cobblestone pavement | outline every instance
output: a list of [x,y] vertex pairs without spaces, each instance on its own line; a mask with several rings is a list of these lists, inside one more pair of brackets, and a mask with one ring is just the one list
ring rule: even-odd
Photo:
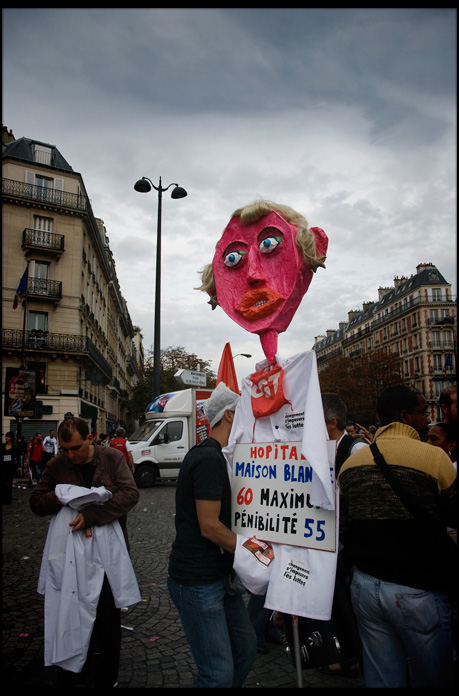
[[[189,688],[193,686],[195,667],[177,613],[169,597],[166,583],[169,552],[174,536],[174,506],[175,486],[174,482],[163,482],[153,488],[141,490],[139,503],[128,515],[128,526],[132,558],[142,598],[142,602],[122,613],[123,624],[121,658],[118,688]],[[43,549],[50,518],[39,518],[32,513],[29,506],[30,489],[24,481],[15,481],[12,505],[2,505],[2,605],[2,641],[3,653],[1,679],[2,686],[21,687],[57,688],[54,668],[43,666],[43,599],[36,591]],[[297,674],[284,646],[270,644],[268,653],[258,655],[246,683],[246,688],[298,688]],[[302,672],[303,688],[364,688],[361,676],[353,679],[324,675],[313,668]]]

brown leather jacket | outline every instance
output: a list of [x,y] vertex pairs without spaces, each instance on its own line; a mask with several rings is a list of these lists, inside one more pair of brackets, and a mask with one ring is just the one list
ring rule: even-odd
[[[97,487],[103,486],[112,492],[113,497],[102,505],[91,505],[81,510],[85,523],[85,528],[106,524],[118,518],[128,543],[126,528],[126,513],[137,504],[139,497],[139,492],[131,471],[127,466],[123,454],[116,449],[94,445],[94,460],[95,470],[92,486]],[[69,484],[85,486],[79,467],[70,462],[65,454],[61,454],[49,462],[41,477],[40,481],[35,487],[30,498],[30,506],[33,512],[39,516],[58,513],[63,506],[55,495],[55,487],[59,484]]]

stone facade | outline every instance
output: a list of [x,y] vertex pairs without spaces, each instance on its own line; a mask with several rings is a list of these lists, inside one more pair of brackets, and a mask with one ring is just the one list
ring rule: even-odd
[[322,369],[334,358],[339,356],[356,357],[384,347],[401,357],[405,383],[420,390],[427,399],[433,420],[442,420],[438,399],[442,390],[456,381],[457,317],[457,300],[451,295],[451,286],[432,263],[420,263],[416,269],[416,274],[409,277],[395,278],[393,287],[378,288],[378,301],[363,303],[362,310],[353,310],[348,313],[348,321],[340,322],[338,330],[327,330],[326,335],[316,336],[313,348],[317,355],[318,369]]
[[[143,349],[140,335],[133,325],[117,279],[115,263],[103,221],[94,216],[81,174],[74,172],[55,146],[24,138],[17,139],[3,128],[3,183],[2,356],[2,388],[4,392],[7,368],[25,367],[37,375],[37,410],[34,418],[25,418],[22,424],[23,435],[54,429],[68,411],[87,419],[93,432],[112,432],[119,424],[131,431],[135,426],[126,407],[126,402],[143,369]],[[20,293],[17,309],[12,308],[17,288],[27,267],[28,271],[27,293]],[[2,431],[16,430],[16,419],[4,413]]]

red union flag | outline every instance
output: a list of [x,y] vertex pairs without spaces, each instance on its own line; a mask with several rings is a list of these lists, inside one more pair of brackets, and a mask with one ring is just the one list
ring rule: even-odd
[[252,405],[252,410],[255,418],[265,417],[277,412],[281,407],[289,402],[284,395],[283,384],[284,370],[279,364],[263,368],[257,372],[249,376],[252,383],[251,401]]
[[240,393],[237,380],[230,344],[228,341],[224,348],[218,370],[216,383],[223,382],[229,389],[237,394]]

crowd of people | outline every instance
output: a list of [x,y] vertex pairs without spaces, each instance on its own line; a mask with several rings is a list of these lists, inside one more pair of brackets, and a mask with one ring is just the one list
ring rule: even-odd
[[[366,688],[451,687],[455,685],[457,606],[457,387],[445,389],[439,401],[444,420],[430,425],[426,399],[420,391],[401,385],[386,388],[378,397],[378,428],[348,421],[346,406],[336,393],[321,394],[328,437],[336,442],[335,474],[340,493],[340,548],[335,593],[342,592],[352,609],[352,623],[338,629],[343,632],[343,660],[321,667],[329,674],[353,676],[362,671]],[[182,464],[176,490],[176,536],[170,555],[168,586],[197,666],[196,688],[242,687],[257,654],[264,647],[272,613],[250,595],[248,608],[233,568],[236,535],[231,529],[231,486],[222,450],[228,442],[239,397],[220,382],[207,403],[207,414],[213,431],[210,437],[189,450]],[[95,644],[100,655],[97,670],[97,685],[111,687],[117,684],[121,639],[119,609],[129,601],[136,602],[136,584],[129,568],[126,516],[139,499],[130,444],[121,427],[110,440],[104,433],[95,439],[84,420],[68,415],[60,425],[56,436],[53,430],[44,439],[38,432],[26,447],[18,445],[12,432],[6,433],[3,447],[2,503],[11,503],[13,479],[26,466],[33,486],[29,505],[35,514],[56,516],[71,506],[73,498],[96,488],[107,494],[102,503],[92,499],[69,516],[70,529],[96,541],[98,528],[113,531],[109,557],[104,560],[91,606],[95,609],[78,673],[71,671],[62,641],[58,640],[60,659],[48,655],[49,663],[60,665],[60,685],[71,687],[92,665]],[[129,590],[127,598],[113,580],[113,559],[125,558]]]
[[[50,460],[58,455],[58,442],[54,430],[50,430],[47,436],[43,437],[42,433],[38,432],[30,438],[28,444],[23,436],[16,437],[15,433],[11,431],[5,434],[5,441],[2,446],[9,452],[11,448],[11,458],[3,459],[12,462],[7,468],[7,473],[4,484],[7,490],[4,497],[11,501],[12,484],[14,477],[22,477],[27,476],[29,487],[35,486],[40,480],[43,471]],[[111,435],[102,433],[99,435],[89,434],[96,445],[115,447],[121,451],[130,469],[134,473],[134,464],[131,445],[128,439],[124,428],[120,427]]]

